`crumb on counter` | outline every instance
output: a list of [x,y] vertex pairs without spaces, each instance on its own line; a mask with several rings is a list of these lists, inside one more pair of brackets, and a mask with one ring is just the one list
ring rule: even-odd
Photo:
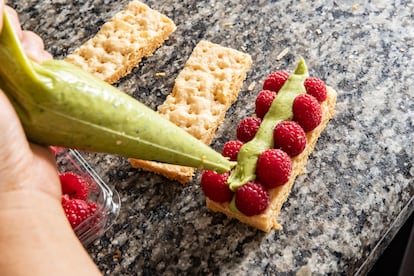
[[250,84],[247,89],[248,91],[252,91],[254,88],[256,84],[256,82],[254,81],[251,83]]
[[163,77],[167,74],[164,72],[158,72],[154,74],[156,75],[154,76],[159,77]]
[[277,61],[281,60],[282,58],[288,54],[289,50],[288,46],[287,48],[286,48],[280,52],[276,58]]

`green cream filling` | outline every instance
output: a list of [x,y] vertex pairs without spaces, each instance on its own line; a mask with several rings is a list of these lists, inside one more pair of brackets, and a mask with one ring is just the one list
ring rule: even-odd
[[244,184],[250,181],[254,181],[256,177],[256,166],[259,155],[266,150],[273,147],[273,128],[280,122],[286,120],[291,120],[293,117],[292,105],[294,100],[297,95],[307,93],[303,83],[309,75],[307,67],[304,59],[300,58],[299,62],[293,74],[291,74],[286,82],[278,93],[269,110],[264,117],[260,126],[254,138],[243,145],[239,152],[236,166],[232,171],[228,179],[228,183],[231,190],[235,191]]

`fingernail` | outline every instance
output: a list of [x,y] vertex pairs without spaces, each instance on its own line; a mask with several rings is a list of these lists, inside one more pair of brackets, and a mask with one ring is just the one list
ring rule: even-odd
[[0,31],[1,31],[3,23],[3,19],[4,5],[4,1],[2,0],[0,0]]

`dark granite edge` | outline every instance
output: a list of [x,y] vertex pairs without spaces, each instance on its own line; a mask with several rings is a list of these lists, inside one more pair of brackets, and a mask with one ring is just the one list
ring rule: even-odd
[[410,201],[407,204],[401,211],[382,238],[378,241],[377,245],[373,248],[371,252],[366,258],[364,262],[356,272],[354,275],[365,275],[369,272],[376,262],[386,249],[397,234],[399,230],[402,226],[414,212],[414,197],[411,197]]

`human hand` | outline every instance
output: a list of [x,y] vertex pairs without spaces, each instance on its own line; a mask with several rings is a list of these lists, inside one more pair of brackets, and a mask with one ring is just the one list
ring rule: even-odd
[[[100,275],[99,271],[75,235],[64,213],[61,203],[61,188],[55,161],[51,151],[47,148],[32,144],[27,141],[23,128],[13,107],[6,95],[0,89],[0,235],[0,250],[2,254],[0,261],[0,270],[2,275]],[[21,29],[17,14],[13,9],[4,5],[4,0],[0,0],[0,32],[2,27],[4,9],[6,11],[26,53],[29,58],[39,63],[53,58],[44,48],[42,39],[32,32]]]
[[[27,140],[19,120],[12,106],[4,93],[0,91],[0,134],[0,155],[2,158],[0,165],[0,196],[4,196],[10,193],[15,194],[23,191],[24,193],[33,191],[49,197],[59,208],[61,191],[60,190],[60,183],[57,175],[56,164],[51,152],[46,148],[30,144]],[[41,62],[53,58],[50,54],[44,50],[43,40],[33,32],[21,30],[20,24],[17,13],[11,8],[3,4],[1,0],[0,5],[0,22],[3,22],[3,9],[7,12],[12,23],[13,27],[21,42],[27,55],[36,62]],[[4,206],[0,200],[0,210],[5,207],[7,208],[13,206]]]

